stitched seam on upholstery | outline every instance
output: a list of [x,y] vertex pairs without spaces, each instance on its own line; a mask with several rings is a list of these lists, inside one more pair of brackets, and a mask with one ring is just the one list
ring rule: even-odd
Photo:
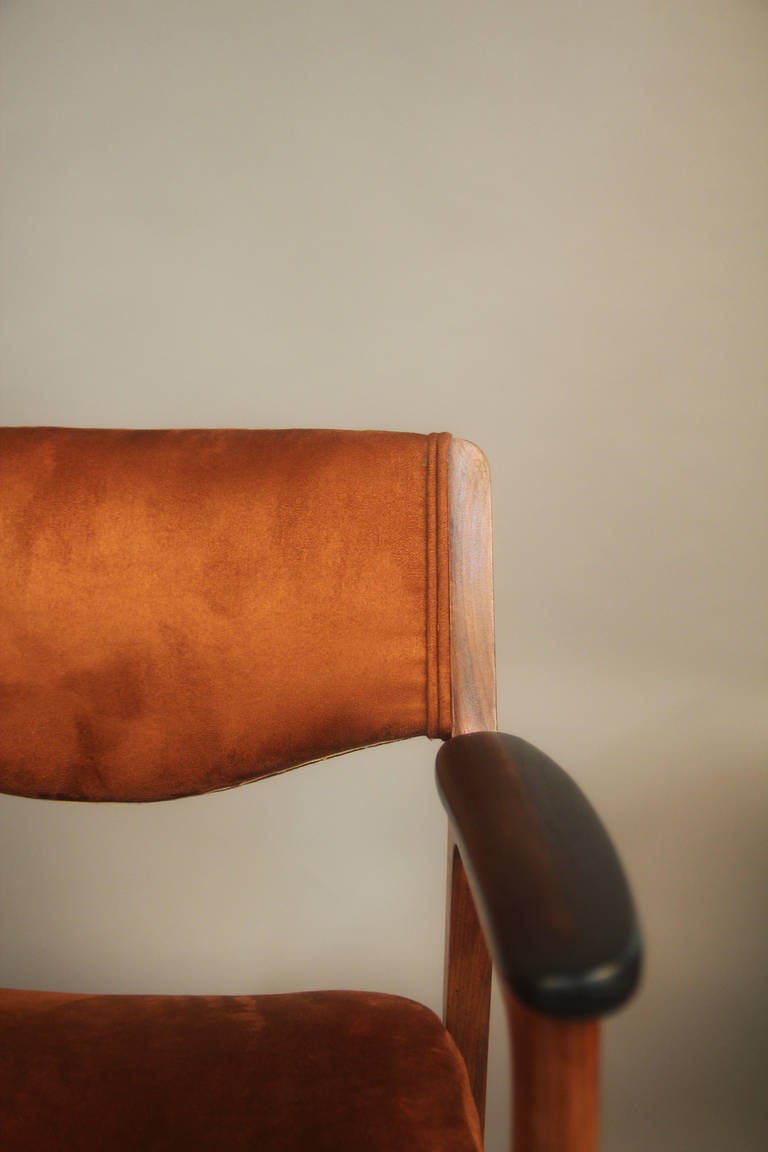
[[438,440],[437,464],[436,509],[437,592],[436,605],[438,709],[437,722],[438,735],[450,734],[452,722],[451,681],[450,582],[450,516],[448,482],[448,466],[451,437],[449,433],[441,433]]
[[425,605],[426,627],[426,734],[430,737],[434,735],[437,717],[436,680],[437,652],[436,619],[436,561],[435,486],[436,440],[435,434],[430,434],[427,439],[425,510],[426,546],[426,601]]
[[435,644],[435,666],[436,704],[434,722],[434,735],[439,736],[441,728],[441,650],[440,615],[442,584],[442,558],[440,546],[441,536],[441,526],[440,487],[442,480],[441,457],[442,435],[435,434],[435,465],[433,491],[434,495],[434,516],[433,533],[435,564],[434,628]]

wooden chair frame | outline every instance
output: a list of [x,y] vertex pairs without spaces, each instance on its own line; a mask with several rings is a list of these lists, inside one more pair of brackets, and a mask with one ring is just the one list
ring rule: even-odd
[[[537,751],[501,736],[467,761],[464,776],[446,767],[452,754],[449,741],[438,758],[438,784],[451,819],[449,830],[444,1005],[444,1020],[464,1057],[482,1124],[484,1116],[492,965],[489,943],[501,975],[513,1057],[512,1094],[513,1103],[512,1144],[515,1152],[595,1152],[598,1128],[599,1014],[617,1006],[631,994],[639,976],[640,945],[630,899],[618,862],[605,852],[604,833],[573,784]],[[589,825],[586,871],[605,882],[607,933],[593,955],[602,957],[606,985],[590,1011],[589,996],[603,976],[592,975],[569,1003],[545,1005],[555,1012],[530,1010],[505,974],[517,943],[508,934],[503,911],[511,905],[506,888],[527,880],[502,875],[485,853],[493,853],[524,869],[531,861],[522,859],[510,828],[494,834],[487,821],[481,828],[475,809],[519,800],[520,782],[518,761],[527,759],[549,779],[564,802],[560,831],[567,837],[573,813],[581,835]],[[452,675],[453,737],[465,737],[464,748],[480,742],[468,734],[497,732],[494,639],[491,496],[488,463],[475,444],[453,439],[449,449],[451,663]],[[487,752],[504,762],[489,790],[475,774]],[[564,968],[570,972],[575,955],[566,945],[562,953]],[[571,899],[561,891],[553,901]],[[539,845],[543,858],[552,847]],[[476,777],[469,784],[466,768]]]
[[[452,703],[452,737],[479,731],[496,731],[497,723],[491,493],[489,464],[480,449],[469,441],[454,438],[449,446],[448,465]],[[444,1021],[464,1057],[482,1125],[485,1109],[492,964],[453,831],[449,827],[446,914],[446,953],[444,995]]]

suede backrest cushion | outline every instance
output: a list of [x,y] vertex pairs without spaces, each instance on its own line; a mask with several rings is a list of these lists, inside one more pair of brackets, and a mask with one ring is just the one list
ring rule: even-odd
[[0,431],[0,791],[45,797],[98,800],[153,800],[223,788],[353,748],[419,734],[450,735],[450,662],[448,618],[447,435],[326,431],[145,431],[11,428]]

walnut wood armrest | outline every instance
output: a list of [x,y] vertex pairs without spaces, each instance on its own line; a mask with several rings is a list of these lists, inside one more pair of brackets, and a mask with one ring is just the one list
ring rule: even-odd
[[509,993],[523,1006],[545,1016],[575,1019],[595,1018],[616,1008],[629,998],[638,983],[641,953],[640,936],[630,891],[617,855],[600,820],[576,784],[555,763],[527,742],[501,733],[479,732],[455,737],[444,744],[437,757],[437,787],[449,815],[496,968]]

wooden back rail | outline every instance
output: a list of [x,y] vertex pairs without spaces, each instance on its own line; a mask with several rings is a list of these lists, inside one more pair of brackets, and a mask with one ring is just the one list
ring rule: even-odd
[[[454,438],[449,447],[450,600],[453,736],[472,732],[497,730],[494,623],[491,497],[489,467],[483,452],[470,442]],[[512,1050],[512,1146],[515,1152],[594,1152],[597,1147],[599,1028],[598,1022],[553,1019],[536,1014],[520,1006],[505,988],[504,993]],[[444,1020],[465,1061],[480,1119],[484,1124],[492,963],[461,857],[449,831],[447,885]]]
[[[492,522],[489,466],[481,450],[468,441],[452,439],[448,459],[449,470],[450,608],[453,736],[476,731],[497,730],[492,551]],[[465,1059],[480,1120],[484,1121],[492,965],[459,852],[449,831],[446,921],[446,956],[444,990],[444,1021]]]

